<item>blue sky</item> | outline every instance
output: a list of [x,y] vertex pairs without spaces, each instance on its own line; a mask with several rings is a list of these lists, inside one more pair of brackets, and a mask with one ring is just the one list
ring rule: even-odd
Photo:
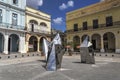
[[52,26],[51,24],[52,28],[56,28],[54,29],[65,31],[66,29],[66,22],[65,24],[66,18],[65,20],[66,16],[66,12],[72,11],[86,6],[96,3],[101,1],[105,1],[103,0],[27,0],[27,5],[39,10],[46,13],[51,15],[51,20]]

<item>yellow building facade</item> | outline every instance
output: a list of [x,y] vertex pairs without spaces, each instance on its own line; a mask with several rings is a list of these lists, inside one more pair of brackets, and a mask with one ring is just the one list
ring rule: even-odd
[[120,53],[120,0],[105,0],[105,1],[94,4],[77,10],[66,13],[66,20],[67,38],[67,43],[73,47],[74,51],[78,50],[77,47],[78,46],[80,45],[87,35],[89,37],[89,41],[91,41],[93,45],[94,50],[100,52],[113,52]]
[[51,32],[51,16],[47,14],[42,12],[29,7],[26,7],[26,31],[27,29],[26,34],[26,52],[40,52],[42,51],[43,39],[44,38],[50,41],[52,39],[50,38]]

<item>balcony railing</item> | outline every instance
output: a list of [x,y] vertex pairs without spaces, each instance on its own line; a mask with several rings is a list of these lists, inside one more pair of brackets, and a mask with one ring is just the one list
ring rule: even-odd
[[25,26],[18,25],[14,25],[7,23],[0,23],[0,28],[6,29],[10,29],[19,30],[24,30],[25,28]]
[[67,33],[76,32],[82,31],[95,30],[99,29],[112,28],[120,27],[120,21],[116,21],[118,22],[113,22],[113,25],[111,26],[106,26],[106,24],[100,24],[99,23],[98,28],[93,28],[93,26],[89,26],[88,25],[87,30],[85,30],[82,28],[78,28],[78,31],[74,31],[74,29],[71,29],[67,30]]
[[35,25],[33,30],[30,25],[29,29],[28,27],[27,30],[29,32],[42,33],[47,34],[51,34],[51,32],[47,30],[49,29],[47,27]]
[[51,33],[48,31],[38,29],[34,29],[33,32],[30,27],[28,30],[30,32],[40,33],[49,34]]

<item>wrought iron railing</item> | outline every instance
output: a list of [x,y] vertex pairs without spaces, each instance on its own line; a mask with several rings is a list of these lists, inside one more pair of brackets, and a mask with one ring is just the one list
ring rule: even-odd
[[28,32],[32,32],[41,33],[47,34],[51,34],[51,32],[47,30],[49,29],[46,27],[35,25],[35,27],[34,25],[35,29],[33,29],[30,27],[26,29]]
[[31,30],[29,27],[28,31],[31,32],[42,33],[46,34],[50,34],[50,32],[48,31],[37,29]]
[[99,24],[97,28],[93,28],[93,26],[89,26],[88,25],[87,30],[85,30],[82,28],[78,28],[78,30],[76,31],[73,30],[75,29],[71,29],[67,30],[67,33],[75,32],[85,31],[90,30],[94,30],[107,28],[115,28],[120,27],[120,21],[116,21],[115,23],[114,21],[112,26],[106,26],[106,24]]

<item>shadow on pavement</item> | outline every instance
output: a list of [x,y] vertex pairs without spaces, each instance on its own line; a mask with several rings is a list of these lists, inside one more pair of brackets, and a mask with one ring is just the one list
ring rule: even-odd
[[40,62],[46,63],[46,61],[44,60],[36,60]]
[[74,63],[82,63],[80,62],[71,62]]

